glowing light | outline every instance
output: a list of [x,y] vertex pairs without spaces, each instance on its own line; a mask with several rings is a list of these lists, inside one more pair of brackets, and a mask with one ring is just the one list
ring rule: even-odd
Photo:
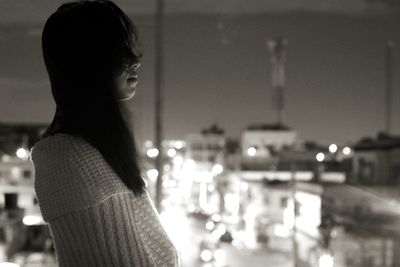
[[199,184],[199,197],[198,195],[199,201],[199,206],[204,210],[206,210],[208,205],[208,200],[207,202],[208,197],[207,184],[203,182]]
[[223,224],[219,224],[217,228],[214,230],[213,230],[211,234],[214,239],[216,240],[220,238],[220,237],[226,233],[226,226]]
[[229,215],[231,216],[227,216],[225,220],[226,222],[231,224],[235,224],[239,223],[240,219],[241,218],[237,215]]
[[176,187],[176,181],[174,180],[166,180],[164,181],[163,182],[163,187],[170,188]]
[[232,193],[228,193],[224,195],[225,206],[226,210],[230,212],[235,215],[238,214],[240,206],[240,200],[239,195]]
[[319,259],[319,267],[333,267],[334,265],[334,260],[332,256],[328,254],[324,254],[326,255],[322,255]]
[[183,158],[181,156],[177,156],[175,157],[174,157],[173,161],[174,165],[179,166],[181,166],[183,163]]
[[223,166],[220,164],[216,164],[212,167],[212,171],[211,171],[213,175],[218,175],[222,173],[223,171]]
[[247,154],[251,157],[255,156],[257,152],[256,148],[252,147],[250,147],[249,149],[248,147]]
[[238,249],[241,245],[241,243],[238,239],[234,239],[232,242],[232,244],[234,247],[238,247]]
[[196,210],[196,206],[193,204],[189,204],[187,210],[188,208],[188,211],[192,213],[193,212]]
[[168,172],[171,168],[172,167],[168,164],[165,164],[163,167],[164,171]]
[[207,188],[209,192],[213,192],[215,190],[215,186],[212,184],[208,185],[208,188]]
[[173,157],[176,155],[176,150],[174,148],[170,148],[169,150],[168,148],[167,155],[172,158]]
[[175,146],[176,150],[177,148],[178,150],[183,148],[183,142],[181,141],[176,141]]
[[9,155],[4,154],[1,158],[1,161],[8,162],[12,159],[11,158]]
[[159,153],[159,150],[156,148],[151,148],[149,149],[148,149],[146,153],[148,157],[153,158],[157,157]]
[[14,263],[8,262],[1,262],[0,265],[0,267],[20,267],[20,265]]
[[336,144],[332,144],[329,146],[329,150],[331,153],[335,153],[336,152],[338,148]]
[[23,220],[23,224],[29,226],[33,225],[37,225],[44,224],[44,222],[41,216],[31,215],[26,215],[28,216],[24,216]]
[[221,234],[222,235],[226,233],[226,226],[224,224],[220,224],[218,228],[218,230]]
[[317,161],[319,162],[323,162],[325,158],[325,157],[324,153],[321,152],[317,154],[316,157]]
[[11,175],[13,178],[17,178],[21,176],[21,169],[18,167],[12,167],[10,171],[11,171]]
[[193,169],[196,165],[195,161],[191,159],[188,159],[184,164],[184,168],[187,169]]
[[243,182],[245,183],[241,183],[240,188],[242,191],[247,191],[249,187],[247,183]]
[[29,154],[28,155],[28,151],[27,150],[23,148],[19,148],[16,152],[17,157],[21,159],[27,159]]
[[216,222],[220,222],[221,220],[221,216],[218,214],[216,213],[212,215],[211,218],[212,220]]
[[217,249],[214,253],[214,257],[217,262],[221,262],[225,260],[225,252],[221,249]]
[[187,242],[188,242],[186,238],[189,234],[190,230],[188,226],[189,224],[188,219],[185,213],[181,208],[174,207],[171,205],[163,211],[160,215],[160,219],[163,226],[164,226],[167,233],[173,243],[179,250],[183,250],[187,246]]
[[208,221],[206,224],[206,229],[210,231],[213,230],[215,225],[213,221]]
[[257,242],[256,237],[256,226],[255,221],[256,223],[256,217],[258,213],[255,203],[252,204],[249,204],[246,210],[246,212],[244,216],[245,224],[245,229],[240,236],[241,239],[245,245],[249,248],[255,248]]
[[344,183],[346,179],[346,174],[343,172],[324,172],[320,175],[321,181],[327,182]]
[[287,207],[284,209],[283,214],[283,221],[284,225],[287,229],[291,229],[293,228],[295,223],[294,204],[292,199],[289,199],[288,202]]
[[210,250],[206,249],[205,249],[201,252],[200,256],[203,261],[208,262],[212,260],[212,252]]
[[344,155],[349,155],[351,152],[351,148],[347,146],[345,147],[344,147],[342,151]]
[[147,177],[152,180],[158,179],[157,178],[159,173],[157,169],[151,169],[147,171]]
[[290,230],[286,227],[284,225],[278,224],[276,226],[275,224],[274,230],[274,234],[279,237],[286,238],[290,236]]
[[147,147],[148,148],[153,146],[153,144],[151,140],[146,140],[145,143],[145,147]]
[[299,204],[298,213],[296,217],[296,227],[301,230],[311,235],[318,234],[318,227],[321,222],[320,217],[321,219],[321,196],[315,194],[304,192],[297,191],[295,195],[296,200]]

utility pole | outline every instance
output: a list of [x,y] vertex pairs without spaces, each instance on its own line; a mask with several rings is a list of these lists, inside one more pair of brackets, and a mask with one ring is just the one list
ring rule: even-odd
[[162,145],[163,133],[162,115],[163,109],[163,96],[162,92],[163,82],[163,31],[164,9],[164,4],[163,0],[157,0],[156,5],[155,30],[155,145],[159,152],[156,158],[156,168],[158,171],[158,176],[156,182],[156,207],[159,212],[161,211],[161,204],[163,197],[162,185],[163,169],[163,149]]
[[296,218],[298,209],[296,199],[296,182],[297,184],[296,177],[296,168],[295,157],[291,156],[290,160],[291,172],[291,192],[293,204],[293,219],[292,240],[292,249],[293,267],[297,267],[299,266],[298,261],[298,252],[297,233]]
[[391,133],[392,129],[392,91],[393,69],[393,49],[395,45],[393,41],[388,41],[386,45],[385,60],[385,89],[386,93],[385,102],[385,131],[389,134]]
[[24,149],[28,149],[29,147],[29,135],[26,133],[25,132],[22,136],[22,146]]

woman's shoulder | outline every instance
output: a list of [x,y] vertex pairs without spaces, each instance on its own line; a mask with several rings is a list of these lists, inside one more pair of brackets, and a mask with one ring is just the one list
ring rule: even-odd
[[97,181],[102,182],[103,178],[106,179],[116,180],[117,175],[105,159],[98,149],[85,140],[83,137],[70,135],[68,134],[60,133],[44,138],[35,144],[31,151],[31,159],[35,167],[39,168],[44,167],[48,169],[63,169],[70,172],[73,170],[86,181],[91,181],[93,178],[93,185]]
[[73,153],[73,147],[77,145],[79,142],[83,142],[79,138],[71,135],[63,134],[55,134],[41,139],[35,143],[30,152],[30,160],[36,169],[44,168],[48,169],[57,168],[59,169],[63,165],[67,165],[72,157]]
[[[35,188],[39,202],[43,208],[48,203],[56,203],[60,207],[59,212],[65,212],[68,210],[74,210],[96,204],[113,194],[129,191],[122,181],[104,159],[98,150],[92,146],[82,138],[65,134],[57,134],[47,137],[36,143],[31,152],[31,159],[35,169]],[[47,210],[57,210],[48,208]],[[53,215],[46,218],[53,217],[54,213]]]
[[52,151],[57,151],[59,152],[69,148],[70,149],[77,146],[81,146],[85,144],[86,142],[82,137],[78,136],[76,136],[64,133],[57,133],[43,138],[36,142],[32,148],[31,149],[31,155],[37,154],[39,152],[43,152],[48,153]]
[[63,133],[57,133],[41,139],[37,142],[34,145],[31,149],[30,158],[31,162],[36,166],[51,163],[57,165],[64,165],[72,161],[78,163],[89,162],[91,165],[96,164],[101,164],[104,160],[99,151],[82,137]]

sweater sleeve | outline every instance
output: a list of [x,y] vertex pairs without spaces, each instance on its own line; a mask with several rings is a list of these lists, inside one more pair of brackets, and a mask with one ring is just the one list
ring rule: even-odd
[[[58,259],[61,266],[156,266],[152,251],[147,249],[152,241],[142,237],[143,231],[140,226],[140,218],[136,218],[134,203],[134,199],[127,193],[112,195],[99,204],[88,208],[66,214],[51,221],[49,224],[55,242]],[[175,266],[175,263],[172,262],[162,266]],[[164,251],[165,255],[167,256],[170,252]]]

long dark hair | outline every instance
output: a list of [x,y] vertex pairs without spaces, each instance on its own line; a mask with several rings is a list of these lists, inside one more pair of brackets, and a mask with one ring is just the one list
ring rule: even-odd
[[42,136],[42,138],[59,133],[64,133],[82,137],[99,151],[112,168],[132,192],[139,193],[144,191],[144,182],[141,176],[138,161],[138,156],[133,135],[126,117],[127,108],[118,101],[115,79],[129,66],[139,61],[141,54],[138,48],[137,31],[133,23],[123,11],[111,1],[81,1],[66,3],[60,6],[48,19],[44,27],[42,38],[42,45],[43,57],[50,80],[52,93],[56,104],[56,111],[53,121]]

